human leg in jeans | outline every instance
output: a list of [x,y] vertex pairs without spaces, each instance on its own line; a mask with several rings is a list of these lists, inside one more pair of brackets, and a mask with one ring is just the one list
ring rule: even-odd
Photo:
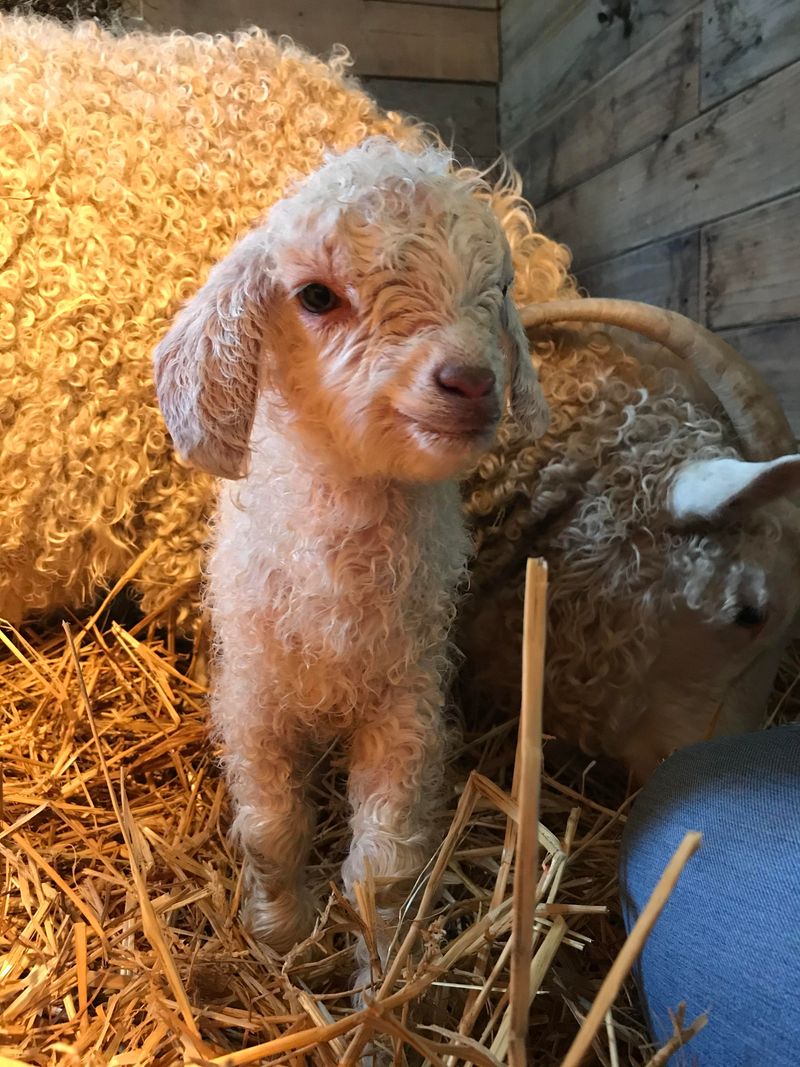
[[705,1067],[797,1067],[800,1063],[800,724],[753,734],[701,743],[677,752],[658,768],[634,804],[623,838],[620,871],[623,912],[629,930],[645,904],[669,859],[688,829],[703,832],[702,848],[689,862],[645,946],[636,973],[654,1041],[664,1043],[673,1033],[668,1011],[685,1000],[687,1022],[707,1011],[710,1023],[669,1063]]

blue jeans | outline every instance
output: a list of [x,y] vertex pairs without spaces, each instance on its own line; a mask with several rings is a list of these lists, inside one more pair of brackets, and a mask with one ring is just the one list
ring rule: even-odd
[[660,1045],[673,1034],[668,1012],[685,1000],[687,1024],[703,1011],[709,1014],[709,1025],[669,1061],[671,1065],[710,1067],[798,1067],[800,1063],[800,725],[791,725],[755,734],[698,744],[677,752],[658,768],[635,803],[624,833],[619,867],[624,919],[629,930],[686,830],[700,830],[704,836],[700,851],[691,858],[644,948],[635,974],[653,1037]]

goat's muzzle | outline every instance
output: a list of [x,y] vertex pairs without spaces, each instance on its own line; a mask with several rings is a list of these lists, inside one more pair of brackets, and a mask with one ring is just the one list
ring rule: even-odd
[[454,361],[448,361],[436,368],[433,375],[436,398],[436,424],[430,426],[430,431],[447,435],[478,436],[493,430],[499,418],[500,408],[495,389],[496,381],[494,372],[488,367]]

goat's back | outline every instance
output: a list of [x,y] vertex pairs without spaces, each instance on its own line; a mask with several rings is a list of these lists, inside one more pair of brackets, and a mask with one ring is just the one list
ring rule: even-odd
[[316,168],[325,150],[350,147],[368,134],[383,133],[412,143],[419,137],[412,125],[381,112],[346,76],[342,58],[324,63],[256,31],[229,38],[108,34],[87,23],[74,29],[34,18],[0,17],[0,181],[4,194],[4,228],[0,228],[0,539],[0,616],[20,617],[25,612],[81,603],[157,537],[159,541],[140,576],[149,601],[160,599],[172,583],[196,575],[210,488],[208,478],[178,467],[153,397],[151,352],[178,306],[200,286],[209,268],[280,195],[293,177]]

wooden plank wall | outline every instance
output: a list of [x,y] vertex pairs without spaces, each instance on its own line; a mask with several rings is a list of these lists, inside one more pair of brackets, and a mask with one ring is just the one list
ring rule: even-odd
[[778,392],[800,436],[800,119],[800,0],[536,0],[503,0],[501,11],[502,76],[499,111],[501,144],[523,173],[527,197],[534,203],[542,230],[572,247],[577,278],[592,294],[633,297],[676,308],[720,331],[751,359]]
[[355,61],[354,72],[383,107],[409,114],[434,125],[463,161],[491,162],[498,154],[497,87],[499,73],[498,0],[257,0],[145,0],[144,14],[151,25],[159,29],[181,28],[187,32],[225,32],[256,24],[274,35],[287,34],[316,54],[326,55],[334,44],[346,44]]

